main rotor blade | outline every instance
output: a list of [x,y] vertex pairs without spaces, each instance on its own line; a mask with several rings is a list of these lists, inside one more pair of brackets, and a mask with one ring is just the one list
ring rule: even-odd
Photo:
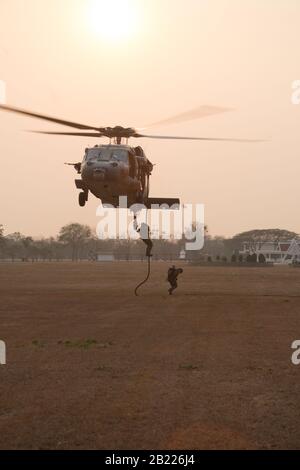
[[22,109],[10,106],[0,104],[0,110],[2,110],[19,114],[48,121],[62,125],[71,127],[79,129],[98,130],[99,128],[91,126],[81,124],[69,121],[56,118],[40,114]]
[[198,119],[225,112],[232,111],[232,109],[223,107],[209,106],[204,105],[193,109],[159,121],[152,123],[144,128],[152,127],[160,125],[180,123],[186,121]]
[[243,139],[226,138],[200,137],[195,137],[173,136],[165,136],[149,135],[137,134],[133,137],[143,138],[158,139],[179,140],[184,140],[205,141],[211,141],[238,142],[251,143],[260,142],[264,142],[263,140]]
[[76,136],[89,137],[103,137],[103,134],[98,132],[88,132],[90,133],[84,132],[58,132],[40,131],[27,131],[29,132],[41,134],[54,135]]

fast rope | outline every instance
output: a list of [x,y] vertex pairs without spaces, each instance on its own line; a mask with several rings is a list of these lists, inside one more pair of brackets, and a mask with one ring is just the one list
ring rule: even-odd
[[[151,252],[153,245],[150,236],[150,230],[149,226],[145,223],[141,225],[138,229],[137,218],[135,214],[134,219],[134,225],[135,229],[140,235],[142,241],[147,245],[146,256],[148,259],[148,270],[146,278],[140,283],[136,286],[135,291],[135,295],[138,296],[137,292],[139,288],[147,282],[150,276],[151,268]],[[142,226],[147,230],[147,237],[144,232],[143,234]],[[147,219],[147,214],[146,216],[146,221]]]
[[135,289],[135,295],[138,296],[138,293],[137,292],[140,287],[148,281],[150,275],[151,267],[151,258],[152,257],[148,256],[148,272],[146,278],[140,283],[139,283]]

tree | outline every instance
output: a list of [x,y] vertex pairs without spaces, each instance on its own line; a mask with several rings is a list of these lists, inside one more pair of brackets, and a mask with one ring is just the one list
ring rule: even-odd
[[253,263],[257,263],[257,254],[255,253],[254,252],[251,256],[251,262]]
[[204,249],[207,254],[215,258],[221,253],[224,253],[225,249],[224,244],[224,238],[219,236],[214,237],[209,236],[205,238],[205,242]]
[[22,241],[24,237],[22,234],[18,232],[14,232],[14,233],[7,235],[5,238],[4,252],[10,257],[13,262],[16,258],[23,258],[24,256],[24,246]]
[[262,264],[266,263],[266,259],[264,255],[265,254],[260,253],[258,258],[258,262],[261,264]]
[[5,239],[3,235],[4,231],[3,227],[0,223],[0,248],[1,256],[4,250]]
[[295,239],[299,239],[299,234],[287,230],[281,229],[256,229],[238,234],[233,237],[233,240],[237,240],[240,242],[259,242],[263,243],[267,242],[288,241]]
[[66,245],[70,246],[72,254],[72,261],[77,260],[84,245],[90,240],[92,235],[90,227],[76,223],[72,223],[62,227],[59,233],[58,240]]
[[0,224],[0,247],[3,245],[4,241],[4,235],[3,237],[4,232],[3,225]]
[[27,236],[23,236],[25,237],[22,237],[21,242],[23,246],[24,249],[23,254],[24,252],[23,260],[27,260],[30,254],[32,248],[33,242],[33,241],[32,237]]

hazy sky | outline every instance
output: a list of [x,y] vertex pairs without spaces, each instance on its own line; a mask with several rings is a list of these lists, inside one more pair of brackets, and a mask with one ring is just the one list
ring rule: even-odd
[[[152,133],[267,139],[265,143],[255,144],[155,141],[139,140],[151,161],[156,164],[152,177],[151,196],[180,197],[183,202],[200,202],[205,204],[206,221],[212,234],[228,236],[252,228],[284,228],[300,232],[299,200],[300,196],[300,106],[291,105],[291,83],[300,77],[300,4],[299,0],[121,0],[121,13],[107,11],[109,2],[98,1],[102,9],[89,0],[0,0],[0,78],[7,83],[7,103],[52,115],[93,125],[113,125],[140,126],[203,104],[233,107],[236,111],[182,124],[154,129]],[[92,195],[85,209],[78,206],[78,191],[73,183],[77,173],[62,163],[81,161],[86,146],[99,143],[93,139],[34,135],[23,130],[58,130],[54,124],[0,112],[0,157],[1,161],[0,222],[4,225],[6,234],[15,231],[36,235],[55,235],[63,224],[74,221],[96,226],[96,209],[98,202]]]

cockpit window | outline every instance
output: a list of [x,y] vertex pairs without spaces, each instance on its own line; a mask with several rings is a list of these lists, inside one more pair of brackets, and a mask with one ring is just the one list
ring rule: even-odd
[[114,161],[121,161],[127,163],[128,163],[128,153],[125,149],[119,148],[110,147],[106,148],[97,148],[89,149],[87,152],[86,156],[86,160],[91,161],[101,161],[105,162]]

